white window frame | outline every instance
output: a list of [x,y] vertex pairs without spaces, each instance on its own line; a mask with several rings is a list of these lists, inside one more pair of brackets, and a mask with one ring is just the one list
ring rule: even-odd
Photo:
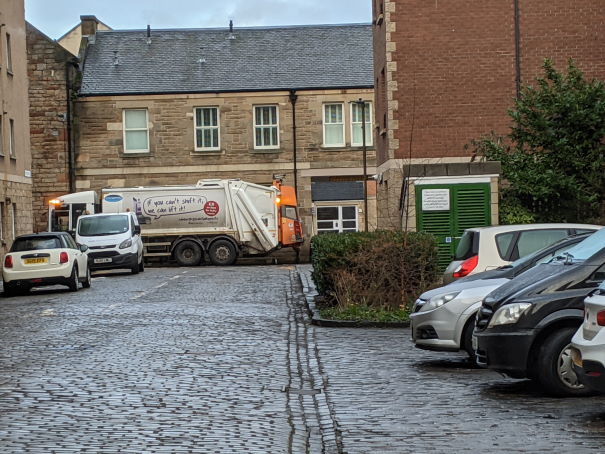
[[[345,128],[345,114],[344,103],[338,102],[331,102],[329,103],[324,103],[322,106],[323,128],[323,147],[327,148],[336,147],[343,147],[346,145]],[[342,131],[342,136],[343,140],[342,143],[330,144],[326,144],[326,125],[336,125],[340,124]],[[342,123],[328,123],[326,116],[326,108],[329,106],[334,106],[336,105],[341,107]]]
[[7,70],[11,75],[13,70],[12,64],[12,60],[11,41],[11,35],[8,33],[6,33],[6,58]]
[[[216,151],[220,150],[221,143],[220,130],[220,110],[218,106],[200,106],[194,108],[193,116],[194,132],[194,151]],[[197,141],[197,130],[214,130],[216,129],[217,131],[218,142],[216,147],[199,147]],[[216,126],[201,126],[197,125],[197,110],[212,109],[216,110],[217,124]]]
[[[253,131],[254,149],[259,149],[263,150],[270,149],[280,149],[280,135],[279,106],[274,104],[269,104],[267,105],[257,105],[253,106],[253,120],[254,126]],[[277,134],[277,144],[273,145],[261,145],[257,144],[256,139],[256,133],[258,128],[276,128]],[[276,112],[276,124],[272,125],[261,125],[257,124],[257,109],[267,107],[275,108]]]
[[[130,109],[123,109],[122,113],[123,137],[123,151],[125,154],[136,153],[149,153],[150,151],[149,123],[149,113],[147,108],[134,108]],[[146,131],[147,135],[147,149],[138,149],[126,150],[126,134],[131,131]],[[126,128],[126,113],[131,111],[144,111],[146,115],[146,128]]]
[[11,158],[16,158],[16,151],[15,136],[15,132],[14,119],[9,119],[9,154]]
[[[366,121],[366,135],[370,134],[369,137],[366,141],[366,146],[373,146],[373,107],[371,101],[366,101],[365,117]],[[360,125],[363,123],[360,121],[354,122],[353,119],[354,119],[353,110],[356,103],[351,103],[350,115],[351,123],[350,121],[351,137],[351,146],[363,146],[363,135],[362,137],[362,141],[358,143],[353,141],[354,135],[353,133],[354,125]]]
[[[317,205],[316,208],[317,211],[322,208],[338,208],[338,219],[334,219],[330,221],[323,220],[319,220],[317,214],[315,221],[315,228],[317,233],[322,232],[320,231],[331,232],[337,229],[336,233],[353,232],[359,232],[360,230],[358,208],[358,206],[354,204],[344,204],[340,205]],[[343,214],[342,212],[344,207],[353,207],[355,210],[355,230],[352,230],[352,228],[344,228],[343,224],[345,221],[343,218]],[[319,222],[333,222],[333,229],[319,228],[318,225]],[[347,219],[346,221],[354,221],[351,219]]]

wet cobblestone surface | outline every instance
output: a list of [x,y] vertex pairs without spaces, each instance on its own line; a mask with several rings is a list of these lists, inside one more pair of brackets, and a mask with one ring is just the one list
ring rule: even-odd
[[152,268],[137,276],[122,274],[94,278],[92,288],[74,293],[57,290],[34,291],[29,295],[0,300],[0,453],[104,452],[303,453],[545,452],[605,452],[605,398],[571,399],[547,399],[531,383],[503,378],[493,372],[471,369],[462,356],[425,352],[412,348],[408,329],[355,329],[321,328],[310,325],[303,304],[302,289],[293,266],[240,267]]

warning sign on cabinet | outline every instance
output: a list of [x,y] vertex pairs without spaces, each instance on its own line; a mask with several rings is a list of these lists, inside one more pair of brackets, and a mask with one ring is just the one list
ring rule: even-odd
[[426,189],[422,191],[422,211],[445,211],[450,210],[450,189]]

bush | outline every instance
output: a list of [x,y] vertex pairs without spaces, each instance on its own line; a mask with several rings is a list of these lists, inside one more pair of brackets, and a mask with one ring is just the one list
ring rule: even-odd
[[408,307],[410,302],[435,282],[438,275],[437,250],[435,240],[432,235],[424,233],[393,231],[378,231],[341,234],[327,234],[313,237],[311,241],[313,272],[313,277],[319,293],[329,301],[342,307],[358,305],[376,308],[402,309]]

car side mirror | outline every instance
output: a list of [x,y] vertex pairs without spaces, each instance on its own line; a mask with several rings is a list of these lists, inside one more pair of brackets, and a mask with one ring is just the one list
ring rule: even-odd
[[79,245],[79,247],[80,251],[84,253],[85,252],[90,248],[87,245],[83,244]]
[[134,228],[134,234],[136,235],[141,233],[141,229],[140,225],[135,225]]

